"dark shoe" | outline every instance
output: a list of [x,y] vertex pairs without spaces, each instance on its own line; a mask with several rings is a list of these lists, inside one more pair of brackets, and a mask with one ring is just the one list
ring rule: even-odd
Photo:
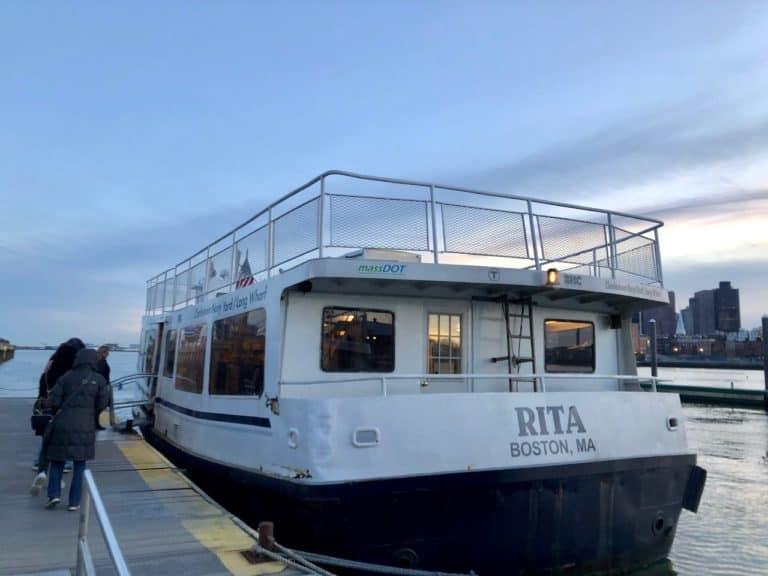
[[45,506],[46,509],[53,509],[59,504],[61,500],[57,497],[52,497],[54,498],[49,498],[48,501]]
[[98,431],[102,431],[108,429],[105,427],[100,425],[96,425],[95,429]]

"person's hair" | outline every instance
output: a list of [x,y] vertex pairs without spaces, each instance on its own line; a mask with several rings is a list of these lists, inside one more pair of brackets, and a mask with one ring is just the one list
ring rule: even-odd
[[109,351],[109,347],[105,345],[102,345],[98,347],[97,352],[101,353],[101,352],[105,351]]
[[83,343],[81,339],[74,337],[69,339],[66,343],[67,345],[71,346],[77,350],[80,350],[85,348],[85,344]]

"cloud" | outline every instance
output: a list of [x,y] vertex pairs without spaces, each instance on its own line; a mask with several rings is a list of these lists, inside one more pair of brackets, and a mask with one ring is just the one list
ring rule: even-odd
[[[677,199],[652,208],[643,209],[644,216],[661,220],[678,219],[682,216],[687,219],[699,217],[708,217],[715,213],[738,214],[751,209],[756,202],[760,205],[768,202],[768,188],[760,188],[756,189],[731,189],[707,196],[690,197]],[[768,210],[768,204],[764,207]]]
[[57,343],[75,335],[92,342],[115,341],[126,344],[138,341],[140,319],[145,307],[145,280],[180,262],[245,219],[256,210],[241,206],[214,211],[208,214],[175,221],[169,218],[169,224],[157,227],[135,226],[112,230],[107,225],[83,230],[71,234],[51,233],[31,250],[3,252],[1,264],[5,273],[0,289],[0,326],[4,332],[1,336],[20,344]]
[[754,156],[768,152],[768,114],[746,121],[717,121],[711,106],[693,104],[635,118],[608,126],[592,134],[565,141],[509,163],[464,176],[464,180],[487,188],[562,200],[575,196],[585,196],[607,189],[614,191],[644,184],[670,175],[710,165]]

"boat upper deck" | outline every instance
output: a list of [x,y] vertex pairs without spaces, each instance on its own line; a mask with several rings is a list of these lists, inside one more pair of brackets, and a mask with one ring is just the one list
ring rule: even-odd
[[523,197],[435,184],[362,175],[331,170],[320,175],[275,202],[239,226],[147,282],[146,313],[155,314],[199,303],[294,267],[310,259],[341,257],[362,249],[396,250],[413,253],[422,263],[456,264],[538,271],[554,268],[568,273],[663,288],[658,236],[661,221],[623,213]]

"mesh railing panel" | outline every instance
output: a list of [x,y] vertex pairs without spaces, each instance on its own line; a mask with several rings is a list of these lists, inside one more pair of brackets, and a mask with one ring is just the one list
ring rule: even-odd
[[423,201],[330,195],[330,245],[336,247],[373,248],[429,251],[428,203]]
[[166,283],[163,302],[163,309],[172,309],[174,304],[174,277],[172,273],[169,273],[167,278]]
[[220,292],[226,288],[232,281],[232,248],[230,247],[219,252],[208,259],[207,275],[208,277],[207,292]]
[[606,257],[605,246],[606,242],[605,225],[597,223],[586,222],[563,218],[546,216],[536,216],[540,236],[541,250],[541,258],[548,260],[570,259],[571,256],[588,250],[597,249],[597,259]]
[[177,305],[186,302],[188,286],[188,270],[184,269],[178,272],[175,279],[174,298],[174,304]]
[[446,252],[521,258],[529,258],[524,215],[518,212],[470,207],[452,204],[441,204],[443,228],[443,239]]
[[268,267],[267,257],[268,251],[268,226],[263,226],[240,239],[237,243],[234,277],[237,279],[242,271],[246,272],[249,267],[251,274],[255,274],[264,270]]
[[616,243],[616,268],[623,271],[636,275],[655,280],[658,280],[657,269],[657,261],[654,241],[641,236],[624,240]]
[[274,220],[274,234],[273,267],[318,248],[318,197],[286,213]]
[[201,297],[204,291],[206,268],[206,261],[202,261],[188,270],[187,275],[187,287],[186,300],[196,300]]

